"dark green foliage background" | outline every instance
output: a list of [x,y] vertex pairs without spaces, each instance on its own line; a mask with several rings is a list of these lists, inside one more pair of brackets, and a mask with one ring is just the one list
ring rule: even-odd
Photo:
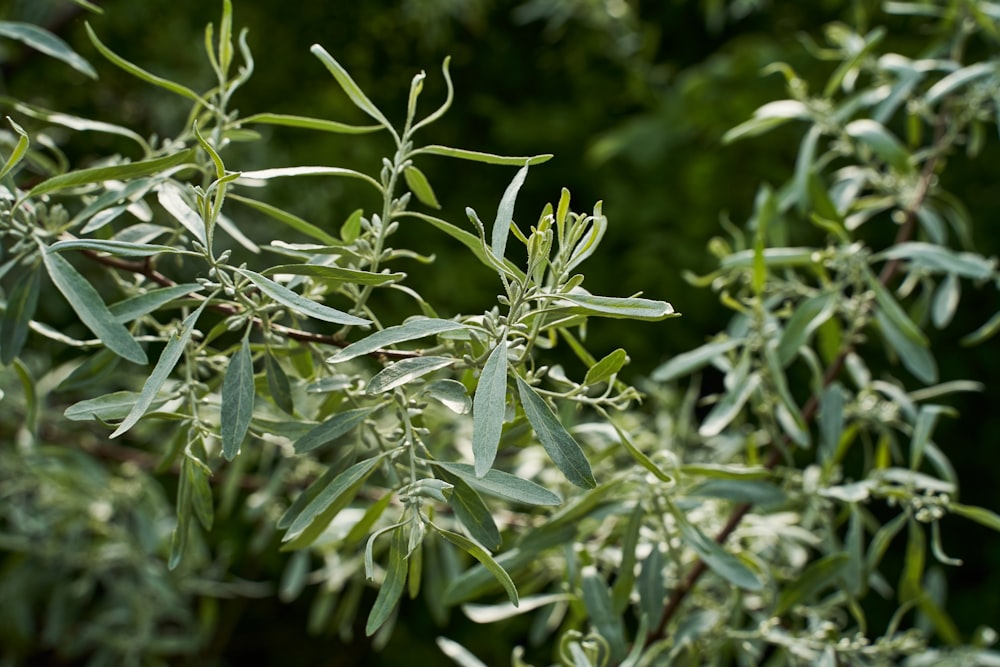
[[[829,20],[850,20],[863,0],[731,2],[728,7],[759,7],[738,21],[708,9],[722,3],[669,0],[631,2],[634,21],[614,21],[602,8],[616,3],[501,0],[382,0],[287,3],[270,0],[234,0],[236,27],[247,26],[258,69],[233,103],[244,114],[270,110],[360,123],[365,121],[307,49],[320,42],[394,120],[403,114],[410,77],[422,68],[428,72],[424,102],[432,105],[444,94],[438,66],[450,54],[457,99],[445,122],[429,127],[425,141],[506,154],[555,153],[553,161],[531,170],[517,210],[537,211],[566,185],[580,210],[603,198],[610,225],[600,257],[588,264],[588,284],[594,292],[624,296],[638,291],[671,302],[684,319],[625,328],[613,321],[593,325],[589,338],[600,355],[620,345],[630,351],[633,379],[719,330],[728,316],[710,291],[694,289],[682,280],[682,271],[705,272],[713,266],[705,244],[720,231],[719,217],[746,218],[760,182],[781,183],[791,173],[798,136],[793,126],[759,139],[722,147],[720,136],[784,89],[779,76],[760,77],[760,69],[776,61],[790,62],[806,79],[823,80],[798,36],[815,35]],[[1,93],[40,105],[132,127],[144,134],[172,132],[185,115],[179,100],[141,84],[102,61],[84,37],[82,17],[70,3],[53,0],[7,0],[0,4],[0,19],[34,21],[54,29],[97,66],[102,78],[98,86],[58,63],[4,42]],[[953,342],[997,311],[995,295],[968,294],[956,322],[934,342],[943,380],[966,378],[983,382],[989,390],[955,402],[963,416],[942,425],[937,440],[958,467],[962,502],[997,509],[999,414],[995,408],[1000,371],[995,340],[970,353]],[[218,20],[218,3],[204,0],[104,0],[105,15],[88,18],[109,47],[142,66],[198,89],[212,80],[201,47],[204,24]],[[377,664],[362,646],[344,649],[334,637],[305,640],[305,604],[289,608],[264,600],[221,603],[223,630],[211,649],[236,664],[250,657],[257,664]],[[967,563],[952,580],[951,611],[964,634],[1000,618],[1000,538],[959,520],[945,522],[946,550]],[[411,267],[428,300],[471,313],[491,306],[494,276],[454,250],[447,238],[420,230],[402,230],[399,245],[438,257],[431,267]],[[231,160],[251,168],[322,163],[371,170],[387,149],[379,140],[264,128],[272,135]],[[974,212],[979,251],[988,256],[1000,252],[1000,240],[988,223],[1000,216],[1000,157],[995,139],[974,165],[951,155],[946,186]],[[461,224],[465,205],[488,212],[509,180],[509,170],[480,166],[468,169],[440,159],[420,164],[443,202],[443,217]],[[365,194],[349,182],[321,180],[275,192],[273,202],[327,228],[337,228]],[[411,653],[435,634],[419,604],[408,603],[395,638],[380,659],[386,664],[434,664],[442,656]],[[487,659],[503,660],[515,638],[479,635],[473,626],[452,636]],[[98,152],[117,149],[113,138],[89,136],[67,147],[79,165]],[[529,20],[529,8],[591,7],[593,11]],[[243,576],[254,578],[280,571],[277,563],[243,563]],[[897,20],[888,39],[903,43],[922,39]],[[240,224],[267,224],[250,216]],[[805,243],[816,230],[801,230]]]

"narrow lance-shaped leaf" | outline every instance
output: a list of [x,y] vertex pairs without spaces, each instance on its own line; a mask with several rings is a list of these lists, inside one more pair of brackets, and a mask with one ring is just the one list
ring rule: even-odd
[[897,354],[902,364],[916,377],[926,383],[930,384],[936,382],[938,375],[936,363],[926,344],[916,343],[902,331],[898,327],[896,321],[883,311],[877,311],[874,316],[885,339],[889,345]]
[[19,355],[27,339],[30,322],[36,310],[40,290],[41,272],[37,267],[30,271],[29,275],[16,282],[8,295],[6,308],[0,321],[0,363],[7,366]]
[[549,456],[570,482],[584,489],[589,489],[597,486],[591,467],[580,446],[562,425],[552,410],[540,395],[519,376],[515,376],[522,405],[528,420]]
[[796,605],[805,601],[825,587],[835,585],[842,572],[850,559],[847,553],[840,552],[828,555],[810,564],[794,582],[782,589],[774,613],[778,617],[783,615]]
[[233,460],[238,453],[248,430],[254,407],[255,389],[253,375],[253,364],[248,335],[244,335],[240,346],[230,361],[224,378],[221,396],[221,435],[223,456],[228,460]]
[[532,166],[543,163],[552,158],[553,154],[542,154],[528,157],[516,156],[504,156],[438,145],[428,145],[412,151],[411,155],[428,154],[449,157],[490,164],[513,166],[521,166],[525,165]]
[[705,418],[699,429],[699,434],[705,437],[712,437],[722,432],[737,415],[761,382],[761,376],[755,372],[747,377],[744,381],[724,395],[722,399],[716,404]]
[[658,382],[668,382],[685,375],[695,372],[727,352],[740,346],[745,342],[741,339],[730,339],[719,341],[711,342],[688,352],[677,355],[654,370],[651,375],[652,380]]
[[116,54],[103,44],[88,23],[85,23],[85,28],[92,43],[103,56],[114,64],[130,74],[153,85],[163,88],[201,104],[206,103],[196,92],[187,87],[151,73]]
[[84,324],[100,338],[107,348],[124,358],[138,364],[147,364],[147,358],[145,353],[126,328],[112,315],[96,290],[67,260],[57,253],[43,251],[42,258],[50,278]]
[[265,294],[290,309],[301,314],[331,323],[355,326],[362,326],[371,324],[370,320],[357,317],[329,307],[304,297],[258,273],[245,269],[238,269],[239,273],[247,278]]
[[707,537],[697,528],[687,521],[681,513],[677,512],[675,514],[685,544],[693,550],[711,570],[731,583],[742,588],[753,591],[760,591],[763,587],[763,583],[754,572],[747,567],[741,560],[713,540]]
[[338,413],[310,430],[294,443],[295,452],[301,454],[318,448],[351,431],[359,425],[370,415],[377,410],[377,406],[348,410]]
[[451,542],[480,562],[497,580],[503,587],[510,601],[516,607],[520,604],[516,588],[509,574],[504,569],[484,548],[460,534],[446,530],[434,525],[435,530],[446,539]]
[[184,252],[176,247],[149,243],[138,243],[110,240],[86,239],[77,239],[57,242],[48,248],[50,252],[62,252],[68,250],[87,250],[95,252],[103,252],[122,257],[148,257],[163,253],[174,254]]
[[370,335],[348,346],[329,358],[330,363],[338,363],[371,353],[383,348],[393,345],[467,327],[467,325],[455,321],[429,318],[416,318],[399,325],[391,326]]
[[378,181],[364,173],[349,169],[339,167],[317,166],[298,166],[294,167],[273,168],[253,171],[245,171],[240,173],[238,182],[246,183],[253,180],[269,180],[275,178],[303,176],[338,176],[362,180],[370,184],[381,193],[383,188]]
[[499,445],[506,408],[507,384],[507,341],[501,340],[493,349],[483,367],[473,399],[473,431],[472,444],[476,475],[481,478],[491,469]]
[[592,566],[584,570],[581,585],[583,599],[591,622],[598,634],[606,640],[610,646],[612,659],[617,663],[623,658],[626,652],[625,632],[621,615],[615,612],[609,590],[604,580]]
[[[299,513],[291,523],[282,541],[287,542],[296,538],[314,524],[321,530],[326,527],[336,514],[353,496],[362,482],[372,473],[382,457],[376,456],[357,463],[338,475]],[[330,513],[331,508],[335,509],[335,513]]]
[[388,366],[371,378],[366,388],[367,394],[374,394],[386,392],[410,382],[430,373],[453,364],[458,360],[452,357],[426,356],[403,359]]
[[0,21],[0,36],[17,40],[42,53],[62,61],[78,71],[95,80],[99,77],[91,64],[74,51],[67,43],[51,32],[34,24],[10,21]]
[[147,411],[155,400],[160,389],[166,381],[183,353],[194,330],[198,319],[208,303],[208,299],[182,322],[180,330],[171,335],[156,365],[144,384],[139,396],[129,413],[110,437],[115,438],[132,428]]
[[214,520],[214,504],[211,487],[208,479],[208,475],[202,464],[194,461],[189,457],[185,457],[183,467],[190,484],[191,496],[191,502],[195,515],[205,530],[211,530]]
[[366,626],[366,635],[371,637],[387,619],[400,600],[405,585],[407,570],[407,540],[404,531],[401,527],[394,530],[388,556],[388,563],[385,576],[367,621]]
[[[477,236],[439,218],[413,211],[405,211],[400,216],[413,217],[425,221],[458,241],[468,249],[481,263],[490,268],[496,268],[493,263],[497,260],[492,256],[492,251],[488,249],[484,250],[484,242]],[[524,272],[507,259],[503,263],[506,272],[520,280],[525,278]]]
[[354,134],[370,133],[384,129],[382,125],[369,125],[363,126],[353,125],[327,120],[301,116],[270,113],[260,113],[241,119],[241,124],[254,123],[268,124],[308,129],[333,133]]
[[392,125],[360,88],[344,68],[319,44],[314,44],[309,50],[317,57],[331,73],[338,83],[355,105],[386,128],[393,132]]
[[15,122],[9,116],[6,118],[19,136],[18,141],[2,168],[0,168],[0,178],[6,176],[19,163],[26,153],[30,143],[27,133]]
[[489,509],[476,491],[472,486],[456,475],[442,474],[442,478],[450,483],[453,487],[447,501],[454,511],[455,515],[472,537],[488,548],[495,551],[501,544],[501,536]]
[[500,261],[504,260],[506,244],[509,234],[510,227],[513,221],[513,214],[518,192],[525,180],[528,169],[527,163],[516,174],[501,199],[492,231],[492,239],[491,248],[494,256]]
[[605,317],[619,319],[630,319],[648,321],[655,321],[678,315],[667,302],[635,297],[624,298],[600,296],[582,293],[559,294],[559,299],[570,302],[571,311],[584,315]]
[[434,462],[435,466],[439,467],[469,483],[474,489],[508,500],[533,505],[552,506],[561,504],[562,500],[559,496],[546,488],[535,483],[498,470],[491,470],[481,477],[477,476],[474,467],[468,464],[441,462]]
[[294,415],[294,405],[291,392],[291,385],[287,375],[277,359],[268,349],[264,355],[265,363],[265,370],[268,390],[272,399],[281,410],[290,415]]
[[194,149],[188,149],[178,153],[158,158],[109,166],[96,167],[69,172],[52,177],[33,187],[28,193],[27,197],[34,197],[77,186],[114,180],[129,180],[150,174],[159,173],[192,160],[194,156]]
[[110,305],[109,310],[119,322],[125,323],[155,311],[160,308],[194,292],[202,290],[203,286],[197,283],[185,283],[148,291]]

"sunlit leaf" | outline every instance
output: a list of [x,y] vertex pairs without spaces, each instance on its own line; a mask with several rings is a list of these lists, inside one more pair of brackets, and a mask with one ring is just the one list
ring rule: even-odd
[[430,318],[413,318],[402,324],[389,327],[374,333],[346,347],[328,359],[332,363],[337,363],[349,360],[397,344],[467,327],[467,325],[456,321]]
[[182,322],[180,329],[170,336],[155,367],[145,382],[138,398],[127,416],[109,437],[114,438],[130,430],[150,408],[157,396],[160,389],[166,381],[185,350],[193,332],[198,319],[208,304],[207,299]]
[[597,484],[590,465],[578,443],[562,425],[550,407],[538,393],[519,376],[516,376],[519,396],[527,418],[539,440],[552,460],[570,482],[584,489],[594,488]]
[[311,300],[258,273],[245,269],[236,269],[239,273],[247,278],[265,294],[290,309],[303,315],[331,323],[355,326],[365,326],[371,324],[371,321],[351,315]]
[[384,624],[400,600],[405,584],[407,572],[407,565],[406,558],[408,553],[406,536],[402,528],[397,528],[393,534],[388,556],[388,563],[381,586],[366,623],[366,636],[371,636]]
[[469,483],[472,487],[482,492],[512,501],[531,505],[548,506],[558,505],[562,503],[560,496],[540,485],[499,470],[492,469],[481,477],[477,476],[474,466],[467,464],[434,461],[434,465],[445,470]]
[[451,357],[428,356],[404,359],[394,362],[372,377],[366,388],[366,393],[375,394],[389,391],[419,378],[425,375],[454,364],[458,359]]
[[91,65],[60,38],[51,32],[39,26],[28,23],[9,21],[0,21],[0,36],[17,40],[40,52],[64,62],[74,69],[93,79],[97,79],[98,75]]
[[457,546],[477,560],[490,572],[503,587],[506,592],[511,603],[516,607],[519,603],[517,590],[510,576],[502,566],[481,546],[459,534],[433,526],[439,534],[453,544]]
[[508,351],[506,341],[500,341],[493,349],[485,363],[478,381],[473,400],[473,425],[472,444],[476,476],[482,478],[491,468],[496,455],[502,431],[504,416],[506,411]]

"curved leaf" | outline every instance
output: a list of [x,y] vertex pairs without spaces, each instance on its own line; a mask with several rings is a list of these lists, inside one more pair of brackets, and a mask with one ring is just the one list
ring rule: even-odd
[[255,390],[252,358],[248,336],[244,335],[241,345],[231,359],[224,377],[221,395],[221,408],[220,425],[223,456],[231,462],[238,453],[248,430],[254,407]]
[[399,343],[422,338],[453,330],[468,328],[468,325],[456,321],[430,318],[413,318],[402,324],[385,328],[347,346],[327,360],[331,363],[337,363],[349,360]]
[[245,269],[237,269],[237,272],[246,277],[265,294],[290,309],[303,315],[331,323],[355,326],[365,326],[371,324],[370,320],[357,317],[311,300],[281,285],[258,273]]
[[95,80],[99,77],[93,67],[58,36],[36,25],[28,23],[8,21],[0,21],[0,36],[17,40],[40,52],[62,61],[78,71]]
[[459,360],[452,357],[428,356],[403,359],[391,364],[371,378],[366,388],[366,393],[371,394],[383,393],[408,383],[422,376],[453,364]]

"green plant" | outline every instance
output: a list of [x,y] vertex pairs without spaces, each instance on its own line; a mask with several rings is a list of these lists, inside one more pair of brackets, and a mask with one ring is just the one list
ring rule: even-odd
[[[585,334],[590,317],[649,322],[675,315],[663,300],[591,295],[577,270],[596,251],[607,225],[599,202],[590,213],[572,212],[567,190],[530,225],[515,223],[515,201],[530,169],[550,156],[506,157],[418,142],[425,128],[443,118],[453,99],[448,61],[441,68],[446,100],[426,117],[418,109],[425,75],[413,77],[403,123],[395,125],[323,47],[311,49],[369,125],[263,112],[241,115],[231,101],[254,72],[246,31],[234,36],[231,1],[224,0],[221,22],[205,31],[206,52],[216,79],[205,92],[158,76],[110,51],[88,25],[92,45],[112,64],[191,103],[171,138],[146,138],[125,127],[49,111],[13,99],[3,180],[0,274],[7,298],[0,324],[3,390],[0,534],[3,637],[12,661],[52,649],[62,658],[135,665],[197,655],[217,632],[218,597],[267,595],[262,586],[230,574],[245,553],[280,562],[279,598],[290,602],[315,583],[308,630],[352,636],[358,615],[376,647],[391,639],[404,597],[417,598],[442,628],[456,606],[477,623],[530,614],[540,659],[569,665],[852,664],[994,661],[987,627],[969,640],[946,615],[941,567],[957,565],[941,546],[940,519],[952,513],[1000,530],[997,514],[958,502],[958,480],[932,434],[950,393],[983,388],[972,381],[939,381],[928,331],[947,326],[959,306],[962,280],[997,284],[996,263],[975,253],[971,216],[940,184],[948,157],[960,147],[975,155],[996,117],[997,63],[965,56],[996,49],[996,9],[988,2],[888,3],[934,36],[917,55],[886,49],[887,31],[831,25],[817,54],[836,65],[819,95],[786,64],[772,67],[788,82],[789,98],[766,105],[726,137],[735,142],[799,119],[808,124],[791,181],[779,188],[761,187],[750,221],[709,245],[721,268],[692,282],[713,287],[735,315],[726,330],[653,370],[637,391],[618,378],[628,353],[589,351]],[[404,272],[448,269],[392,241],[402,225],[417,225],[455,241],[498,278],[499,293],[478,314],[447,314],[449,305],[425,300]],[[240,144],[302,129],[343,134],[382,134],[392,147],[375,174],[334,166],[243,167]],[[461,226],[425,212],[441,204],[419,164],[429,157],[517,167],[489,228],[471,208]],[[324,176],[359,183],[357,210],[342,221],[308,221],[258,195],[275,178],[320,182]],[[45,127],[111,134],[128,151],[73,169]],[[483,664],[461,645],[441,637],[440,649],[462,666]],[[885,623],[871,609],[874,594],[895,600]],[[996,316],[968,340],[984,340],[1000,326]],[[512,665],[526,665],[523,647],[513,648]],[[361,602],[373,583],[378,589],[370,609]],[[891,19],[859,10],[859,22]],[[64,299],[43,301],[50,284]]]

